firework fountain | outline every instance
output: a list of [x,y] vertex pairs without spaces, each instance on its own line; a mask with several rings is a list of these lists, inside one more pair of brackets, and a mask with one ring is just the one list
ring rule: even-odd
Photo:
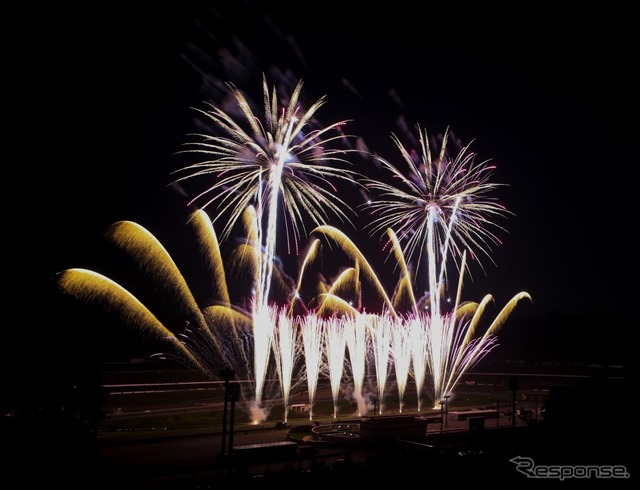
[[[171,255],[149,231],[135,223],[124,221],[110,226],[104,238],[141,264],[146,276],[178,301],[177,307],[188,322],[188,328],[167,327],[131,292],[107,277],[87,269],[68,269],[56,277],[64,292],[114,311],[125,324],[153,334],[171,345],[170,356],[216,380],[225,365],[253,384],[242,392],[250,419],[257,424],[267,419],[270,404],[283,403],[286,423],[290,392],[306,382],[312,419],[318,380],[328,378],[333,399],[333,417],[337,417],[339,396],[349,383],[359,416],[368,412],[370,396],[377,396],[382,414],[388,374],[393,370],[402,412],[405,389],[410,376],[416,384],[418,411],[422,410],[421,395],[428,395],[435,404],[451,393],[461,376],[496,346],[496,334],[519,301],[530,296],[523,291],[512,298],[487,329],[477,336],[484,311],[493,298],[487,294],[480,303],[461,302],[462,278],[467,267],[466,251],[475,249],[489,256],[489,247],[498,240],[488,228],[494,216],[507,214],[488,194],[497,186],[489,181],[491,166],[476,163],[466,147],[454,159],[448,156],[446,132],[437,158],[433,160],[426,132],[420,131],[420,158],[394,138],[406,167],[404,171],[377,156],[382,168],[391,173],[397,186],[335,166],[350,163],[343,157],[354,150],[332,147],[348,138],[340,130],[345,121],[312,130],[313,115],[323,103],[322,98],[306,112],[299,109],[300,84],[296,86],[284,107],[263,80],[264,119],[257,118],[244,94],[230,85],[241,115],[240,122],[216,107],[201,112],[223,135],[201,135],[181,153],[202,159],[179,170],[177,182],[211,175],[213,184],[197,194],[191,204],[204,200],[204,205],[190,215],[186,225],[203,256],[203,264],[212,279],[210,304],[199,306]],[[366,208],[374,218],[368,226],[371,234],[384,234],[387,248],[394,257],[401,277],[390,298],[370,263],[345,233],[327,222],[329,213],[350,224],[349,207],[338,198],[333,180],[359,183],[373,195]],[[295,282],[283,271],[277,259],[278,219],[283,218],[289,252],[297,249],[305,229],[304,216],[315,225]],[[330,285],[316,276],[325,246],[337,247],[351,263]],[[224,261],[214,225],[223,220],[222,239],[227,240],[240,224],[244,229],[242,242],[232,250],[230,260]],[[231,271],[232,263],[236,278],[249,278],[253,285],[251,296],[235,304],[227,285]],[[445,309],[441,299],[446,288],[449,258],[456,264],[459,276],[454,307]],[[367,312],[361,307],[362,283],[366,283],[381,302],[380,312]],[[429,294],[416,300],[415,284],[424,268]],[[375,391],[367,393],[365,383],[368,373],[375,379]],[[214,204],[219,211],[211,220],[203,208]],[[276,291],[287,300],[278,304]],[[313,291],[305,299],[302,291]],[[409,265],[415,262],[415,276]],[[277,378],[277,389],[270,385]]]

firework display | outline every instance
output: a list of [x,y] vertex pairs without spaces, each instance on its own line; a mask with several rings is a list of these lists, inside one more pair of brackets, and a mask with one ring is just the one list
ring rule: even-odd
[[[510,214],[491,194],[500,186],[491,181],[492,165],[477,162],[468,145],[451,157],[448,147],[449,131],[445,132],[438,148],[434,148],[426,131],[418,127],[418,150],[405,146],[397,137],[391,136],[400,153],[400,166],[376,154],[370,157],[387,177],[379,178],[355,171],[351,159],[364,153],[347,144],[353,137],[343,133],[347,120],[319,127],[314,116],[324,103],[324,97],[304,109],[300,82],[284,99],[263,79],[263,111],[259,114],[241,89],[228,85],[236,107],[233,115],[215,106],[198,111],[211,126],[211,132],[196,133],[178,154],[193,160],[174,172],[175,183],[203,184],[188,204],[199,207],[190,214],[183,231],[197,244],[199,262],[211,279],[206,304],[197,298],[169,251],[144,226],[127,220],[112,224],[104,238],[137,263],[145,279],[173,299],[183,323],[167,325],[132,292],[105,275],[86,269],[66,269],[56,276],[63,292],[110,310],[121,322],[166,342],[166,350],[156,355],[172,358],[214,379],[221,379],[222,368],[230,367],[243,382],[241,395],[250,421],[264,423],[275,403],[283,405],[286,423],[290,394],[304,390],[308,393],[311,420],[318,380],[328,380],[334,402],[333,417],[338,417],[338,399],[348,393],[361,416],[369,410],[373,396],[381,414],[392,374],[402,412],[407,382],[415,382],[418,412],[429,399],[431,408],[452,394],[461,377],[497,345],[497,333],[521,299],[531,299],[527,292],[518,292],[489,323],[483,318],[493,298],[489,293],[478,302],[462,300],[463,278],[480,255],[491,258],[491,247],[499,243],[497,219]],[[388,285],[341,225],[355,230],[354,221],[369,219],[363,229],[372,236],[381,236],[399,281]],[[322,271],[331,254],[339,253],[348,263],[331,281]],[[351,185],[368,198],[355,207],[338,192],[339,185]],[[296,271],[287,271],[280,259],[280,237],[284,237],[286,252],[300,257]],[[229,290],[239,282],[246,284],[242,298]],[[451,288],[456,292],[453,303],[445,300]]]

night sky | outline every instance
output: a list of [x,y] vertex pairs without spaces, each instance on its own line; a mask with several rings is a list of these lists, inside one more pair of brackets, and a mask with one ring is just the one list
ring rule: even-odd
[[[470,143],[479,160],[490,160],[497,166],[493,181],[508,184],[495,190],[499,199],[513,215],[502,222],[501,244],[493,249],[495,264],[483,259],[484,271],[472,267],[473,280],[466,279],[465,298],[479,301],[484,294],[493,294],[498,308],[520,291],[530,292],[534,302],[519,305],[518,314],[528,318],[549,315],[603,315],[618,318],[630,309],[634,258],[625,188],[633,177],[625,115],[632,86],[630,62],[631,32],[623,27],[628,17],[622,13],[537,11],[524,15],[507,12],[418,11],[411,2],[394,2],[395,9],[351,10],[337,2],[303,5],[296,9],[243,2],[186,1],[175,7],[154,4],[148,9],[125,7],[126,2],[112,2],[77,13],[56,11],[30,58],[29,83],[37,88],[27,103],[35,105],[27,129],[38,154],[37,171],[27,164],[21,185],[37,175],[41,188],[21,192],[38,210],[27,234],[38,250],[30,255],[37,279],[44,282],[68,267],[95,267],[99,262],[98,235],[111,223],[124,219],[139,222],[163,240],[172,237],[170,223],[184,198],[169,187],[171,172],[180,166],[179,147],[196,128],[194,107],[204,108],[204,101],[215,102],[225,81],[258,94],[263,72],[271,83],[303,79],[305,99],[312,102],[326,95],[326,103],[316,116],[327,124],[348,118],[347,132],[361,136],[368,148],[391,160],[400,160],[390,136],[418,123],[435,135],[449,128],[462,143]],[[624,332],[616,319],[616,331]]]

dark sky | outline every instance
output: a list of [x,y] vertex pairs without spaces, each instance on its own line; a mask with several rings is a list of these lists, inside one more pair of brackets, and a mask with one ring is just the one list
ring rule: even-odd
[[114,1],[72,12],[52,11],[45,29],[31,24],[32,36],[41,41],[28,58],[26,83],[34,87],[28,100],[31,140],[24,153],[38,156],[37,171],[28,165],[20,185],[37,176],[40,185],[36,192],[24,190],[22,202],[36,207],[37,218],[27,235],[38,250],[29,255],[37,265],[36,276],[44,280],[69,267],[94,267],[96,238],[107,225],[122,219],[140,222],[161,238],[171,236],[167,227],[178,199],[167,187],[181,161],[175,153],[195,128],[193,109],[219,97],[218,87],[228,81],[259,94],[262,73],[272,82],[303,79],[307,100],[314,101],[326,94],[327,101],[317,117],[327,123],[349,118],[348,129],[389,160],[399,159],[389,135],[418,123],[435,135],[448,128],[484,160],[490,159],[497,167],[493,180],[508,185],[497,189],[497,196],[513,215],[503,222],[502,244],[493,249],[494,264],[484,260],[485,271],[475,268],[467,299],[479,301],[484,294],[493,294],[499,308],[520,291],[530,292],[534,303],[521,305],[523,315],[603,313],[618,313],[629,310],[634,264],[626,188],[633,175],[626,114],[631,98],[631,33],[625,13],[541,11],[515,12],[414,9],[415,2],[393,2],[394,8],[346,9],[341,2],[322,2],[293,9],[254,2],[185,1],[179,7],[151,3],[148,9]]

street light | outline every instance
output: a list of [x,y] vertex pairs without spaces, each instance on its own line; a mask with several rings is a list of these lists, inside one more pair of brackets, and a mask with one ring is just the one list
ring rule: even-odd
[[221,374],[225,381],[224,390],[223,420],[222,430],[221,447],[221,454],[223,458],[226,454],[227,422],[227,406],[230,400],[230,388],[229,383],[231,378],[235,375],[236,371],[228,366],[222,369]]
[[511,376],[509,380],[509,387],[511,391],[511,400],[512,408],[511,406],[512,418],[512,428],[515,429],[516,425],[516,392],[518,388],[518,380],[516,376]]
[[233,451],[235,424],[235,404],[239,399],[239,385],[236,383],[234,383],[229,386],[229,399],[231,404],[230,411],[230,417],[229,440],[229,447],[228,449],[229,455],[233,455]]
[[444,406],[444,427],[448,427],[448,399],[451,395],[446,395],[442,397],[444,398],[441,402],[441,407]]

